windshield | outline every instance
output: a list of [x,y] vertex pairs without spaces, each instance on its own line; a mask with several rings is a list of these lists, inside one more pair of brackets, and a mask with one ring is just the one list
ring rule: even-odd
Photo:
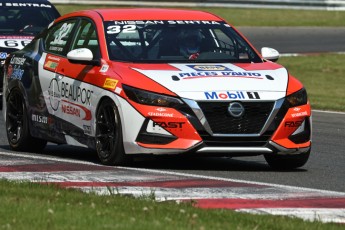
[[55,19],[60,15],[52,5],[46,3],[44,4],[22,3],[7,3],[0,6],[0,35],[36,35],[45,28]]
[[227,23],[216,21],[171,21],[110,21],[104,22],[105,32],[110,60],[138,62],[261,62],[260,58],[243,38],[233,29]]

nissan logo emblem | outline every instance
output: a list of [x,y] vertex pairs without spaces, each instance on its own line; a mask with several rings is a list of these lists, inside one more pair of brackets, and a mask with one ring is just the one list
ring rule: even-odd
[[228,111],[230,115],[236,118],[240,118],[239,117],[243,116],[243,115],[245,111],[245,110],[242,104],[238,102],[233,102],[229,104]]

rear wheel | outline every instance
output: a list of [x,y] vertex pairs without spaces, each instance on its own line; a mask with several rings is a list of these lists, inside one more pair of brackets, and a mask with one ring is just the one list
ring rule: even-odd
[[281,170],[288,170],[297,168],[301,167],[306,164],[309,158],[310,152],[310,150],[306,152],[296,155],[287,155],[267,154],[264,156],[266,160],[270,167]]
[[16,151],[21,151],[38,152],[42,151],[45,147],[48,141],[44,140],[35,138],[30,135],[28,117],[26,108],[23,97],[21,93],[18,89],[14,89],[10,94],[7,102],[6,119],[6,129],[8,141],[11,148]]
[[129,157],[125,155],[123,145],[122,133],[121,122],[119,114],[117,108],[115,104],[112,100],[108,99],[104,99],[101,103],[97,111],[96,116],[96,148],[98,156],[101,162],[106,165],[122,165],[129,162]]

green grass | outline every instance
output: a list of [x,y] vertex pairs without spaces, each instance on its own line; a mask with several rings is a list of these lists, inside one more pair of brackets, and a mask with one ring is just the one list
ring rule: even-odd
[[[337,27],[341,26],[345,26],[345,11],[326,11],[304,10],[281,10],[273,9],[248,9],[226,8],[192,8],[194,9],[212,12],[220,16],[230,23],[236,26],[333,26]],[[90,5],[57,5],[56,6],[60,13],[64,14],[78,10],[96,8],[114,8],[119,6]]]
[[341,111],[345,111],[345,75],[344,77],[345,69],[345,55],[325,54],[315,56],[282,57],[277,61],[286,67],[292,75],[299,79],[304,85],[307,90],[310,101],[313,109]]
[[187,203],[178,204],[174,202],[166,202],[160,203],[148,198],[135,199],[130,197],[115,195],[109,196],[99,196],[92,194],[86,194],[79,191],[68,189],[62,189],[52,186],[28,183],[23,183],[11,182],[0,180],[0,229],[14,229],[18,230],[23,229],[28,230],[47,229],[51,230],[58,229],[142,229],[140,230],[167,229],[179,230],[186,229],[269,229],[275,230],[294,229],[312,230],[319,229],[343,229],[343,225],[331,224],[325,224],[318,222],[306,222],[296,218],[272,216],[243,214],[228,210],[206,210],[193,207],[191,202]]

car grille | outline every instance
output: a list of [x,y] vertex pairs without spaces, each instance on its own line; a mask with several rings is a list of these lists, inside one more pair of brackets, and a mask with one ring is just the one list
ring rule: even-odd
[[198,102],[199,106],[203,112],[209,124],[211,129],[214,134],[259,134],[266,122],[274,106],[274,102],[242,102],[245,112],[243,116],[239,118],[232,117],[228,112],[229,102]]

